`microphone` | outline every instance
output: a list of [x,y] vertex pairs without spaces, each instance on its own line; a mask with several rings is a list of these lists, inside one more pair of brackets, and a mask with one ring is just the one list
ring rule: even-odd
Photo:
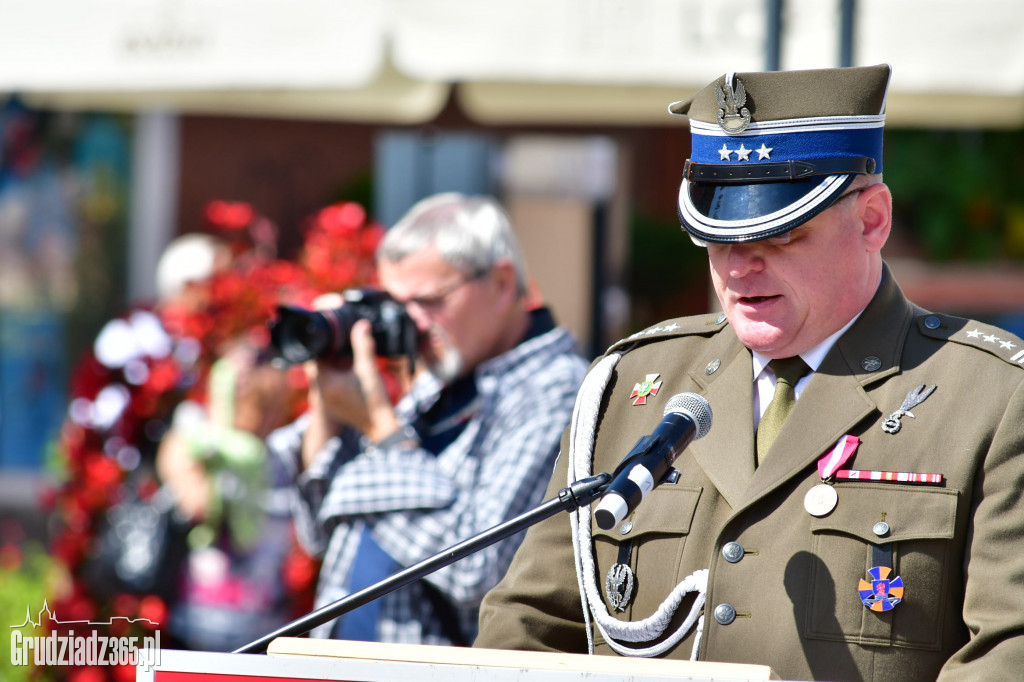
[[664,411],[664,417],[654,432],[639,439],[612,475],[613,480],[605,492],[594,514],[598,526],[605,531],[613,528],[634,510],[651,490],[661,482],[678,456],[692,440],[701,438],[711,429],[712,413],[710,405],[706,399],[696,393],[680,393],[669,399]]

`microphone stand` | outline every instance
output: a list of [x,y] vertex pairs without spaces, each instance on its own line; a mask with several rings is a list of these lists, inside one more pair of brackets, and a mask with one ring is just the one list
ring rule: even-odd
[[482,532],[450,547],[379,582],[311,612],[252,642],[237,649],[231,653],[264,653],[272,640],[278,637],[300,635],[436,571],[503,539],[511,536],[564,510],[570,512],[590,504],[602,495],[611,482],[611,474],[601,473],[575,482],[559,491],[558,496],[543,503],[534,509]]

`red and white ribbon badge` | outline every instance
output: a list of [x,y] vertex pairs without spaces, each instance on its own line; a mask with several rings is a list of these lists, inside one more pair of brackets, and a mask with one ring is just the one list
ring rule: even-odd
[[837,442],[834,448],[817,462],[817,467],[819,475],[823,481],[829,479],[844,464],[853,456],[859,444],[860,440],[858,437],[848,434],[841,437]]

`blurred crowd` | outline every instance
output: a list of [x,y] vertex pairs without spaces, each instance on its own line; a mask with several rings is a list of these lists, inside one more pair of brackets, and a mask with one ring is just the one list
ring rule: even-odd
[[[295,419],[305,408],[308,379],[300,366],[286,365],[273,356],[268,328],[278,305],[308,306],[318,294],[375,283],[374,252],[384,232],[358,204],[345,202],[322,208],[304,228],[304,246],[295,260],[277,257],[277,227],[248,204],[216,200],[205,206],[206,232],[181,235],[167,245],[155,273],[158,300],[109,320],[72,372],[68,412],[56,449],[63,480],[46,503],[53,520],[50,554],[58,568],[47,604],[63,620],[108,621],[112,615],[137,620],[130,628],[160,629],[165,647],[229,651],[311,609],[318,565],[296,542],[286,494],[287,476],[267,453],[263,440],[271,431]],[[81,670],[67,670],[67,679],[134,679],[134,669],[97,668],[84,678]]]

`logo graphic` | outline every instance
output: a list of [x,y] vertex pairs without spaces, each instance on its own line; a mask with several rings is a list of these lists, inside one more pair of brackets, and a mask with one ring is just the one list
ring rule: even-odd
[[[25,620],[20,625],[11,625],[11,664],[15,666],[34,664],[38,667],[67,666],[75,667],[108,665],[131,666],[147,671],[160,664],[160,637],[159,624],[145,618],[112,617],[107,621],[61,621],[45,602],[33,621],[30,606],[26,606]],[[126,630],[135,623],[152,632],[152,636],[129,635],[116,637],[97,634],[95,626],[114,626]],[[50,631],[47,635],[32,635],[22,632],[23,628],[37,629],[47,624]]]
[[656,396],[663,382],[656,380],[660,374],[657,373],[646,375],[645,380],[641,383],[636,383],[630,395],[630,399],[634,399],[632,405],[642,405],[646,404],[648,396],[652,397]]

